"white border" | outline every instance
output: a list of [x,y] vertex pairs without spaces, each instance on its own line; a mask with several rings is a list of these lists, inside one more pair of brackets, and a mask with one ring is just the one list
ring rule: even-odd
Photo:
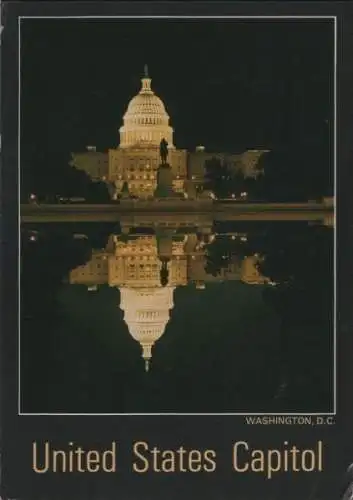
[[19,312],[18,321],[18,416],[244,416],[293,416],[297,417],[306,416],[336,416],[337,408],[337,289],[337,231],[336,227],[337,197],[337,87],[337,16],[314,16],[235,16],[191,16],[173,15],[169,16],[163,15],[149,16],[145,15],[139,16],[125,15],[123,16],[19,16],[18,21],[18,180],[18,235],[19,239],[18,256],[18,269],[20,269],[21,258],[20,253],[21,224],[20,207],[20,167],[21,163],[20,150],[20,99],[21,81],[20,76],[21,64],[21,19],[28,19],[246,19],[250,20],[255,19],[334,19],[334,25],[334,229],[334,337],[333,341],[334,345],[333,375],[334,391],[333,403],[334,411],[330,413],[319,412],[315,413],[267,413],[263,412],[255,413],[21,413],[20,408],[21,399],[20,356],[20,343],[21,339],[20,328],[20,271],[18,277],[18,308]]

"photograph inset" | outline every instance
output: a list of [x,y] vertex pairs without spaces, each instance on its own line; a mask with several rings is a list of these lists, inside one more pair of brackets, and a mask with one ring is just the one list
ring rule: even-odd
[[335,181],[334,107],[335,97],[335,43],[333,18],[303,19],[30,19],[20,20],[20,198],[21,225],[19,354],[20,358],[19,413],[32,414],[162,414],[331,413],[335,411],[334,357],[335,327],[334,281]]

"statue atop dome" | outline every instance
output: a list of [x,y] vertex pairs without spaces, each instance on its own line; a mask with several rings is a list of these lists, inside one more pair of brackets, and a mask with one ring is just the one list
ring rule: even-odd
[[144,66],[144,78],[149,78],[148,71],[148,66],[146,63]]
[[168,150],[168,143],[165,138],[163,138],[160,143],[160,151],[161,163],[162,165],[166,165],[167,164]]

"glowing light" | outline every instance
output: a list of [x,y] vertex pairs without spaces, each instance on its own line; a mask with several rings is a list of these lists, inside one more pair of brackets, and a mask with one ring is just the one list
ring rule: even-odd
[[133,288],[120,287],[121,298],[120,307],[124,312],[124,320],[128,327],[130,335],[140,344],[142,352],[142,357],[148,367],[152,356],[152,349],[154,345],[164,333],[167,324],[170,318],[170,311],[173,307],[173,297],[174,287],[158,288]]
[[154,146],[159,146],[162,136],[166,139],[170,148],[174,148],[173,143],[173,129],[169,125],[169,118],[162,100],[155,94],[151,88],[151,79],[145,77],[141,79],[142,84],[139,93],[130,100],[126,113],[123,117],[123,125],[120,129],[120,148],[126,148],[131,147],[137,144],[146,144]]
[[237,239],[236,238],[235,235],[232,235],[231,238],[233,240]]
[[235,197],[235,194],[233,192],[231,196],[234,200]]

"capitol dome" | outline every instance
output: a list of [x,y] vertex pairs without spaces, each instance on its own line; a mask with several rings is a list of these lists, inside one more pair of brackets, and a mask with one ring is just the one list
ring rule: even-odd
[[155,94],[151,88],[151,80],[148,75],[147,67],[145,67],[145,74],[141,81],[142,85],[138,94],[132,98],[128,105],[127,110],[123,117],[123,126],[119,129],[120,137],[120,148],[143,147],[159,147],[160,143],[163,138],[168,142],[169,147],[173,147],[173,129],[169,125],[169,116],[161,99]]
[[174,287],[167,287],[163,288],[159,287],[151,288],[130,288],[122,287],[120,290],[121,298],[120,307],[124,312],[124,320],[127,325],[131,336],[142,346],[142,356],[145,361],[145,368],[147,372],[152,355],[152,348],[155,343],[163,334],[170,317],[170,311],[173,307],[173,297]]

